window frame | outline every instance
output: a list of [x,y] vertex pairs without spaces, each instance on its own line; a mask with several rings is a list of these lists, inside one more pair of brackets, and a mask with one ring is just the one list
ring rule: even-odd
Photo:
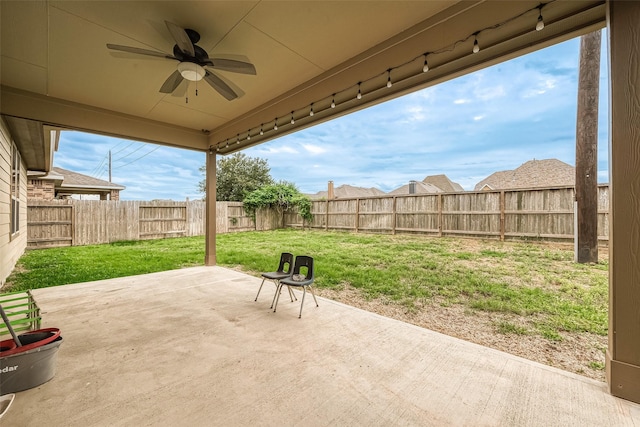
[[10,236],[12,237],[16,235],[20,232],[20,183],[21,167],[21,155],[15,144],[12,144],[11,150],[10,179],[10,186],[9,190],[10,196]]

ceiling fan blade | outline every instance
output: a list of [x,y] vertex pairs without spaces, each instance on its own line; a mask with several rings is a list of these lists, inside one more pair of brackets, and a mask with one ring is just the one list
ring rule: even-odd
[[162,86],[159,91],[161,93],[166,93],[168,94],[173,92],[179,85],[183,80],[182,76],[178,70],[175,70],[167,79]]
[[170,59],[178,59],[174,57],[165,53],[151,50],[133,47],[111,44],[107,44],[107,49],[143,55],[160,57]]
[[192,43],[189,37],[184,29],[177,25],[168,21],[165,21],[166,25],[180,50],[184,53],[192,57],[196,56],[195,55],[195,51]]
[[248,62],[230,59],[218,58],[210,58],[211,64],[206,65],[217,70],[227,71],[237,73],[245,74],[256,75],[256,70],[254,65]]
[[212,73],[207,70],[203,79],[224,97],[228,100],[232,100],[238,98],[238,94],[228,85],[219,77]]

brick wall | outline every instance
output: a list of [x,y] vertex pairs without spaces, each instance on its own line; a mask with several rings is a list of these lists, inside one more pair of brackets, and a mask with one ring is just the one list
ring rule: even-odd
[[28,179],[27,186],[27,199],[53,200],[55,197],[55,185],[53,181],[46,180],[32,179]]

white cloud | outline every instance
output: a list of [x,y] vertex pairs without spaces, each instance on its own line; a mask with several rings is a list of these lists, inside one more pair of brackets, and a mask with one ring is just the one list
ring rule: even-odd
[[553,89],[556,88],[557,79],[547,76],[539,76],[539,80],[535,83],[535,87],[531,89],[524,92],[523,95],[524,98],[529,98],[544,94]]
[[324,148],[320,146],[312,144],[302,144],[302,147],[309,152],[313,154],[321,154],[326,152],[327,150]]
[[417,122],[423,121],[426,117],[423,106],[418,105],[409,106],[405,111],[407,118],[403,121],[404,123]]
[[499,85],[497,86],[481,87],[477,87],[474,94],[479,99],[483,101],[487,101],[492,100],[506,96],[506,91],[503,85]]
[[178,168],[174,167],[175,168],[172,168],[174,175],[181,178],[192,178],[193,176],[193,170],[186,169],[182,168]]
[[282,146],[277,146],[279,147],[270,146],[266,151],[267,153],[272,154],[286,153],[289,154],[298,154],[299,152],[294,148],[290,146],[286,145]]

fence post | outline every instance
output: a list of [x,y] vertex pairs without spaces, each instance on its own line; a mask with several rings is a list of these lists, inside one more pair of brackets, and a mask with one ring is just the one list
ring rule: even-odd
[[356,198],[355,201],[356,201],[355,220],[355,232],[358,233],[359,225],[359,198]]
[[74,205],[70,203],[71,211],[71,242],[70,246],[74,246],[75,242],[77,242],[76,235],[76,210]]
[[392,212],[393,215],[392,220],[392,234],[396,235],[397,217],[397,197],[393,195]]
[[500,195],[500,241],[504,241],[505,239],[505,194],[504,190],[501,190]]
[[443,205],[442,200],[443,196],[440,192],[438,195],[438,237],[442,237],[443,235],[443,224],[442,222],[443,218],[442,211]]
[[325,231],[328,231],[329,215],[329,201],[328,198],[326,202],[325,217],[326,217],[325,224]]

